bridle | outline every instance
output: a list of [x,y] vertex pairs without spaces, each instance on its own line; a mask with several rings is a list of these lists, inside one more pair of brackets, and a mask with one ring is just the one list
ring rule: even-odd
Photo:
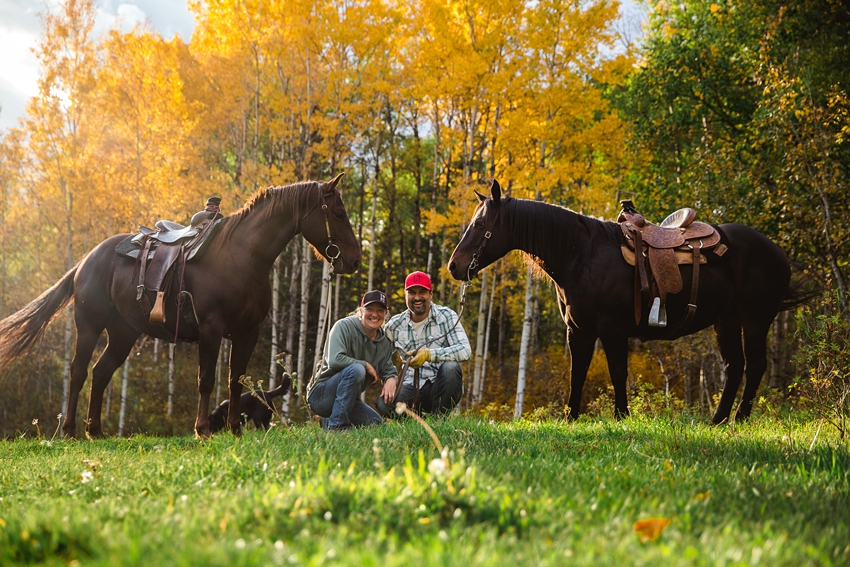
[[[322,189],[322,184],[316,183],[319,190],[319,198],[300,218],[296,226],[296,234],[300,232],[301,226],[305,218],[314,210],[317,205],[321,203],[326,233],[328,241],[325,250],[325,256],[328,260],[330,265],[329,271],[330,275],[334,275],[334,264],[341,254],[340,247],[333,242],[329,222],[328,205]],[[331,191],[331,196],[334,194]]]
[[486,224],[490,225],[485,227],[485,231],[484,238],[476,252],[472,256],[470,263],[467,269],[466,283],[469,284],[472,279],[472,271],[478,268],[479,263],[479,259],[485,247],[492,235],[492,230],[498,221],[501,209],[501,204],[496,210],[495,214],[493,217],[492,222]]

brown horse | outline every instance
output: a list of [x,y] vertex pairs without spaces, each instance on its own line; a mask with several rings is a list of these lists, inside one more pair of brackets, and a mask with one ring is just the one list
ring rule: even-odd
[[166,302],[166,324],[152,325],[136,298],[139,268],[134,260],[116,253],[115,249],[128,235],[112,236],[98,245],[50,289],[16,313],[0,322],[0,369],[27,352],[61,308],[74,299],[77,336],[76,351],[71,367],[70,391],[63,429],[67,436],[75,436],[78,397],[87,376],[91,355],[102,332],[106,330],[109,343],[94,366],[86,432],[91,437],[102,437],[101,412],[103,393],[115,370],[123,363],[141,333],[165,339],[199,343],[198,408],[194,431],[202,439],[210,437],[209,404],[222,337],[232,339],[228,425],[235,434],[241,432],[240,399],[242,387],[238,380],[245,372],[259,335],[259,327],[271,305],[269,273],[274,261],[296,234],[301,233],[326,260],[333,261],[336,272],[353,273],[361,266],[361,250],[337,188],[340,175],[330,182],[306,182],[261,190],[242,209],[222,219],[214,233],[210,234],[204,253],[186,264],[183,288],[193,295],[198,332],[185,323],[174,326],[178,320],[177,305],[173,298]]
[[[685,292],[667,296],[667,311],[672,325],[668,327],[648,327],[645,314],[639,325],[635,323],[634,267],[624,261],[620,248],[626,241],[619,224],[596,220],[561,207],[534,201],[501,197],[500,185],[494,180],[489,198],[478,195],[480,201],[467,230],[450,258],[449,269],[455,279],[468,280],[513,249],[522,251],[554,280],[562,313],[567,324],[571,366],[570,418],[579,416],[581,394],[597,338],[602,341],[615,394],[615,410],[618,418],[629,414],[626,391],[628,338],[673,340],[713,325],[728,378],[712,422],[721,423],[728,419],[746,367],[746,386],[735,418],[744,420],[751,412],[753,399],[766,367],[766,339],[770,325],[779,311],[797,306],[813,296],[790,287],[791,269],[786,255],[777,245],[753,229],[736,223],[716,226],[728,250],[722,257],[712,256],[700,270],[696,314],[684,327],[674,323],[684,321],[690,294]],[[691,266],[682,266],[681,273],[684,290],[691,290]],[[648,303],[642,307],[646,315]]]

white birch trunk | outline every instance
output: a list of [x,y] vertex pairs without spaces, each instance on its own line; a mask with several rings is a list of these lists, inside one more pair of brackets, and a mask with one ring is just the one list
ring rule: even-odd
[[486,326],[484,350],[484,354],[482,362],[481,377],[477,390],[474,394],[474,405],[480,404],[484,389],[484,384],[486,376],[487,363],[489,355],[489,348],[491,332],[493,308],[495,300],[495,294],[498,277],[498,273],[494,273],[492,288],[490,292]]
[[[289,307],[287,316],[288,320],[285,350],[289,353],[293,353],[294,349],[294,335],[296,324],[296,300],[301,270],[300,257],[299,252],[301,247],[298,241],[293,241],[292,260],[289,293]],[[290,390],[285,394],[282,405],[282,416],[288,418],[290,410],[290,406],[295,385],[291,385]],[[296,373],[296,382],[298,377]]]
[[309,244],[304,238],[302,248],[301,283],[301,305],[299,333],[299,339],[296,384],[296,391],[299,396],[301,395],[304,382],[304,375],[306,364],[307,331],[308,319],[309,287],[310,263],[310,251]]
[[526,381],[527,360],[531,335],[533,314],[533,278],[531,265],[527,269],[527,273],[524,316],[522,336],[519,357],[519,364],[517,382],[517,391],[514,418],[519,419],[522,414]]
[[218,353],[216,366],[215,377],[216,385],[215,404],[216,408],[220,403],[221,378],[223,362],[223,353],[225,344],[225,340],[222,340]]
[[119,438],[123,436],[126,411],[127,394],[129,377],[129,356],[125,361],[123,367],[123,372],[121,392],[119,418],[118,429],[118,433],[117,435]]
[[64,338],[64,354],[63,377],[63,390],[62,405],[59,413],[67,412],[70,384],[71,349],[73,312],[73,303],[66,310],[67,315],[66,320]]
[[153,355],[154,361],[158,361],[160,343],[160,339],[154,339]]
[[367,286],[367,290],[371,290],[375,288],[373,286],[375,263],[375,250],[376,228],[377,187],[377,177],[375,183],[375,189],[373,195],[371,212],[370,231],[370,253]]
[[174,373],[175,343],[169,343],[168,382],[167,416],[171,418],[173,411],[174,378]]
[[276,385],[276,364],[275,360],[279,349],[279,331],[280,309],[279,293],[280,291],[280,273],[281,257],[279,255],[273,266],[271,334],[271,348],[269,372],[268,389],[274,389]]
[[323,353],[324,341],[325,321],[327,313],[330,308],[330,288],[329,265],[327,262],[323,262],[322,288],[319,309],[319,316],[316,341],[314,353],[313,365],[311,369],[311,373],[315,372]]
[[486,332],[486,313],[487,303],[488,277],[489,271],[485,270],[481,275],[481,287],[476,338],[475,363],[473,377],[472,400],[473,405],[477,405],[482,375],[484,352],[484,340]]

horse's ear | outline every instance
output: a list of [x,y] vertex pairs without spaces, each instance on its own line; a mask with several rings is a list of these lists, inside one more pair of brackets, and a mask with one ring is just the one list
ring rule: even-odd
[[332,191],[337,185],[340,179],[345,175],[344,173],[340,173],[331,181],[327,183],[324,189],[327,192]]
[[499,205],[501,198],[501,188],[497,180],[493,179],[491,186],[491,196],[493,203]]
[[474,190],[475,195],[476,195],[480,202],[481,202],[485,201],[487,197],[486,197],[483,195]]

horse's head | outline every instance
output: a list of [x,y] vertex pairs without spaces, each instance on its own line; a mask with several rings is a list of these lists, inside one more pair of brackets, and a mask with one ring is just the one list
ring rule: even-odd
[[449,261],[448,268],[452,276],[457,280],[468,281],[475,277],[479,271],[505,255],[511,248],[508,234],[505,228],[503,210],[508,199],[502,199],[500,186],[494,178],[490,190],[491,194],[489,198],[476,192],[479,203],[473,214],[468,227],[454,251]]
[[360,268],[362,261],[362,253],[359,241],[353,231],[340,192],[335,188],[344,174],[340,174],[329,182],[318,183],[319,195],[310,199],[320,199],[316,206],[312,206],[301,224],[301,233],[322,257],[333,264],[336,273],[354,273]]

